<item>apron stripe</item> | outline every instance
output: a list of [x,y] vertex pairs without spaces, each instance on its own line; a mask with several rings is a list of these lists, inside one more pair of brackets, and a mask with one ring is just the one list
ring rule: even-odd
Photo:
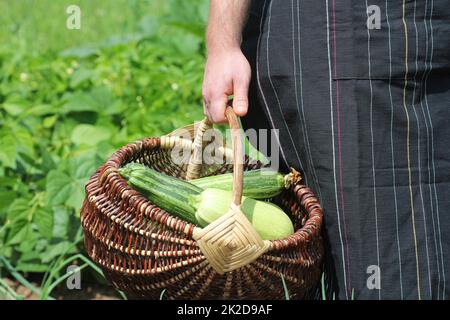
[[[431,178],[431,170],[429,158],[430,152],[430,130],[427,118],[425,112],[425,107],[422,99],[421,101],[421,109],[425,124],[426,128],[427,154],[427,163],[428,181],[430,201],[430,206],[434,238],[436,259],[438,281],[437,284],[437,300],[440,296],[440,292],[441,276],[438,245],[438,241],[436,237],[437,233],[436,228],[436,224],[434,210],[434,205]],[[421,83],[424,84],[426,75],[428,70],[428,66],[427,62],[429,58],[429,54],[428,50],[429,46],[429,42],[427,22],[426,19],[427,19],[428,1],[426,0],[425,3],[424,22],[423,20],[425,31],[425,46],[426,50],[425,57],[425,70],[422,76]],[[421,85],[421,96],[425,96],[424,85]]]
[[[350,269],[349,255],[348,240],[348,236],[346,220],[345,213],[345,206],[343,186],[343,175],[342,152],[342,138],[341,134],[340,111],[340,99],[339,80],[335,79],[336,87],[336,108],[337,120],[338,142],[338,149],[339,171],[339,187],[341,206],[342,217],[344,233],[344,237],[346,253],[343,257],[346,261],[348,277],[348,289],[351,290],[350,278],[351,280]],[[337,55],[337,48],[336,23],[335,4],[335,0],[332,1],[333,19],[333,55],[334,71],[334,75],[337,79],[337,61],[336,63]]]
[[[298,110],[298,102],[297,81],[297,72],[295,52],[295,24],[294,15],[293,0],[291,0],[291,12],[292,32],[292,43],[293,63],[293,69],[294,87],[296,102],[297,108],[297,112]],[[307,176],[307,172],[304,168],[300,168],[302,169],[303,176],[304,174],[305,183],[308,184]],[[302,125],[302,120],[298,111],[299,120]],[[281,109],[280,107],[280,111],[281,113]]]
[[331,54],[330,49],[330,36],[329,9],[329,2],[330,1],[326,0],[326,9],[327,31],[327,43],[328,61],[329,77],[330,111],[331,124],[332,146],[333,170],[335,201],[336,209],[336,213],[339,235],[341,247],[342,267],[344,282],[345,296],[348,301],[349,297],[348,294],[347,281],[347,275],[345,263],[344,258],[345,257],[343,240],[341,226],[340,217],[340,213],[338,199],[337,183],[336,172],[336,154],[335,147],[334,124],[333,97],[332,80]]
[[428,241],[427,222],[428,220],[426,216],[425,205],[423,195],[422,181],[421,160],[421,150],[420,135],[421,131],[419,119],[416,111],[415,102],[415,96],[417,84],[416,82],[418,67],[418,31],[416,21],[416,14],[417,0],[414,0],[414,11],[413,18],[415,33],[415,71],[413,79],[412,108],[416,122],[417,126],[417,150],[418,168],[419,188],[423,217],[425,240],[425,246],[427,262],[428,277],[429,291],[429,297],[432,298],[432,292],[431,277],[429,252]]
[[403,105],[407,121],[407,129],[406,133],[407,139],[406,145],[407,149],[407,155],[408,177],[409,181],[408,184],[410,196],[411,215],[413,230],[414,245],[415,249],[416,271],[416,279],[417,283],[418,299],[421,300],[420,279],[418,245],[416,231],[415,211],[413,198],[412,187],[411,160],[410,162],[410,122],[409,115],[406,104],[406,91],[408,83],[407,76],[408,78],[408,32],[406,23],[405,18],[405,0],[403,0],[402,7],[402,19],[404,28],[405,36],[405,71],[403,93]]
[[386,0],[385,4],[386,18],[388,29],[389,56],[389,83],[388,85],[390,101],[391,110],[390,125],[390,140],[391,144],[392,166],[393,190],[394,200],[396,228],[396,235],[397,247],[399,263],[399,273],[400,293],[400,297],[403,301],[403,285],[402,264],[401,251],[399,231],[399,223],[398,204],[397,195],[396,180],[395,165],[394,142],[393,136],[394,116],[394,108],[391,85],[392,81],[392,56],[391,33],[391,29],[389,20],[388,7],[388,0]]
[[[272,128],[276,128],[271,114],[268,105],[264,91],[263,92],[260,79],[259,62],[260,61],[259,57],[261,41],[262,30],[264,18],[265,9],[267,0],[264,0],[263,8],[262,10],[263,14],[261,15],[260,28],[260,32],[258,37],[256,63],[256,75],[258,87],[260,93],[264,103],[264,106],[266,109]],[[280,152],[284,161],[287,167],[288,166],[289,166],[287,159],[280,142],[279,135],[277,131],[275,131],[275,135],[277,140],[277,142],[280,148]]]
[[[297,0],[297,25],[298,47],[299,75],[300,79],[299,83],[300,93],[300,105],[301,109],[302,117],[298,116],[302,125],[304,134],[303,137],[309,164],[309,168],[311,169],[313,178],[315,182],[319,200],[323,199],[322,198],[320,187],[315,168],[312,158],[308,132],[306,123],[304,110],[303,91],[303,75],[302,71],[301,48],[300,23],[300,2],[301,1]],[[296,101],[297,109],[299,109],[298,97],[297,90],[296,70],[295,63],[295,56],[294,57],[294,76]],[[293,27],[293,43],[295,38],[295,31]],[[293,4],[293,0],[292,1],[292,11],[294,11]],[[294,46],[293,54],[295,55],[295,47]],[[293,23],[294,26],[294,20]]]
[[[282,107],[276,90],[271,77],[270,65],[269,50],[271,23],[271,16],[273,0],[272,0],[269,5],[268,13],[267,20],[268,18],[267,40],[266,52],[267,58],[267,74],[270,85],[275,96],[280,113],[284,126],[286,129],[288,134],[298,162],[303,173],[304,173],[303,167],[296,147],[296,143],[294,141],[288,126],[285,119],[282,111]],[[267,109],[269,113],[269,108],[267,108]]]
[[431,5],[430,18],[429,20],[430,24],[431,46],[431,51],[429,64],[430,68],[426,76],[425,83],[425,102],[427,113],[429,119],[431,131],[431,155],[433,174],[433,189],[435,198],[436,206],[436,213],[438,229],[439,242],[440,246],[441,264],[443,280],[443,294],[442,299],[445,299],[445,277],[444,260],[442,246],[441,230],[440,226],[439,203],[436,187],[435,166],[434,157],[434,137],[432,121],[431,116],[429,110],[427,94],[427,86],[428,78],[433,68],[432,64],[434,49],[434,44],[433,29],[432,20],[433,12],[434,0],[431,0]]
[[[373,183],[374,210],[375,219],[376,241],[377,263],[379,268],[381,268],[380,261],[379,237],[378,222],[378,207],[377,203],[376,180],[375,167],[374,144],[373,121],[373,89],[371,75],[371,59],[370,36],[370,30],[371,29],[367,28],[367,40],[368,62],[368,72],[370,91],[370,123],[371,145],[372,171]],[[378,297],[381,301],[381,286],[378,292]],[[366,7],[368,7],[367,0],[366,1]],[[367,19],[369,17],[367,11]]]

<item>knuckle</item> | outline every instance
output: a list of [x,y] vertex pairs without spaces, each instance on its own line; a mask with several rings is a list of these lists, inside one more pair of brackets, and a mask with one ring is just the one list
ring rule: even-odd
[[201,94],[202,92],[202,97],[206,99],[209,95],[209,88],[205,85],[202,86]]
[[235,92],[234,96],[233,97],[233,101],[236,102],[243,102],[247,101],[247,98],[245,94],[241,91],[242,92]]
[[213,114],[211,114],[211,120],[214,122],[219,122],[219,117],[217,115]]
[[211,102],[214,100],[218,100],[218,99],[221,95],[221,90],[218,89],[218,88],[212,87],[214,88],[206,88],[206,89],[202,91],[202,94],[203,98]]
[[236,95],[233,100],[239,102],[245,102],[247,101],[247,97],[243,95]]
[[236,81],[238,85],[247,87],[250,81],[250,77],[242,73],[240,73],[235,77],[235,81]]

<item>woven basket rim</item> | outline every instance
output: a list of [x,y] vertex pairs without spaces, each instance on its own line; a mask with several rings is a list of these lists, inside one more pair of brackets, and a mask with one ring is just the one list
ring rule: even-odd
[[[105,186],[105,182],[109,183],[113,182],[121,189],[123,201],[131,202],[138,202],[140,208],[147,208],[151,207],[159,209],[160,212],[168,215],[169,217],[161,222],[174,231],[184,233],[191,237],[194,229],[199,227],[193,224],[183,220],[160,208],[130,186],[127,183],[117,171],[123,165],[133,161],[118,161],[118,159],[123,158],[128,160],[133,159],[133,155],[143,150],[160,149],[160,137],[147,137],[128,144],[122,147],[112,154],[102,166],[97,170],[99,183],[100,185]],[[299,241],[309,241],[309,239],[317,237],[321,231],[323,215],[323,211],[317,199],[309,188],[305,185],[298,183],[292,186],[287,190],[283,191],[294,192],[300,201],[306,216],[306,222],[301,226],[291,235],[285,238],[276,240],[270,240],[272,244],[272,249],[277,249],[281,247],[285,247],[289,243],[296,243]],[[92,181],[94,174],[86,185],[86,189]],[[252,159],[246,156],[246,164]],[[255,162],[261,165],[259,161]]]

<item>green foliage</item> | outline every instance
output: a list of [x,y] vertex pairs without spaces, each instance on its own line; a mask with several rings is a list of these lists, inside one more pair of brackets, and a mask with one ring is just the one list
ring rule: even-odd
[[[2,16],[0,55],[0,256],[19,272],[47,272],[53,261],[78,254],[82,248],[80,233],[79,211],[84,197],[84,185],[90,176],[109,155],[123,145],[146,136],[160,135],[202,117],[201,100],[201,86],[204,57],[203,31],[206,18],[206,1],[95,1],[77,1],[87,19],[79,34],[65,28],[65,3],[61,1],[41,1],[33,2],[22,0],[6,4],[8,14]],[[93,17],[100,19],[97,24],[93,23]],[[35,7],[27,8],[28,3],[33,3]],[[38,46],[35,39],[39,40],[43,47]]]

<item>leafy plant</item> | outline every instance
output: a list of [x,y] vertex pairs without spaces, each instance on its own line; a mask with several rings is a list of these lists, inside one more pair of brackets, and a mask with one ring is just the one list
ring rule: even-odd
[[[98,33],[88,20],[83,38],[62,28],[63,35],[54,31],[55,25],[60,20],[49,18],[37,20],[35,16],[46,16],[47,11],[65,14],[62,2],[40,1],[32,15],[28,15],[27,1],[18,1],[6,8],[9,16],[2,17],[2,23],[9,31],[0,31],[0,98],[0,279],[7,274],[36,291],[41,298],[50,298],[52,289],[67,277],[62,268],[75,258],[82,263],[80,269],[87,268],[102,273],[82,255],[83,251],[79,212],[84,196],[84,184],[109,155],[120,147],[137,139],[162,134],[202,118],[201,87],[204,54],[203,31],[206,18],[206,1],[191,1],[188,6],[185,1],[117,1],[114,8],[104,0],[102,4],[85,1],[78,2],[85,14],[100,15]],[[35,288],[25,278],[30,273],[41,274],[42,288]],[[0,282],[0,293],[19,299],[4,282]],[[43,38],[42,31],[46,32],[45,48],[36,47],[33,37]],[[105,8],[110,8],[112,14],[104,15]],[[123,19],[122,12],[127,12],[127,19]],[[112,34],[107,30],[115,30],[118,34]]]

